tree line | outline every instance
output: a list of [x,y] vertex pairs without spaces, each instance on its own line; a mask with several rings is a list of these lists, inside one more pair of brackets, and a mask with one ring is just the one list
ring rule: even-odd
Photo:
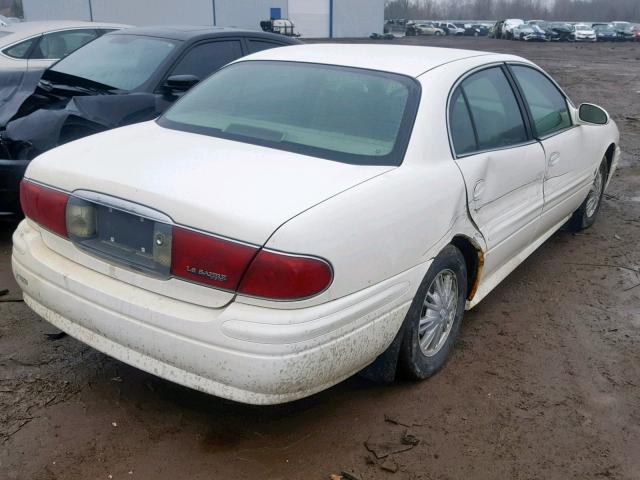
[[385,19],[468,19],[483,20],[511,18],[558,20],[573,21],[640,21],[640,0],[485,0],[387,0],[385,7]]

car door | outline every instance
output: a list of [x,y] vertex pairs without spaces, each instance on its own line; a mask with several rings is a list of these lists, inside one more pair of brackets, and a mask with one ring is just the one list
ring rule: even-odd
[[34,47],[30,53],[28,63],[28,71],[44,70],[60,59],[68,55],[82,46],[98,37],[98,34],[95,29],[70,29],[68,30],[46,33],[41,36],[38,43]]
[[564,94],[545,74],[530,66],[511,63],[509,67],[521,92],[531,119],[533,133],[544,149],[546,161],[543,189],[545,200],[540,226],[541,232],[552,228],[577,209],[584,199],[591,184],[600,159],[597,145],[591,145],[592,140],[585,133],[585,129],[572,123],[569,102]]
[[484,237],[487,245],[484,273],[489,275],[533,242],[537,225],[543,206],[543,180],[545,169],[544,151],[539,143],[532,139],[524,109],[506,74],[506,67],[499,65],[472,72],[457,85],[451,97],[449,107],[449,125],[453,151],[466,185],[469,214]]

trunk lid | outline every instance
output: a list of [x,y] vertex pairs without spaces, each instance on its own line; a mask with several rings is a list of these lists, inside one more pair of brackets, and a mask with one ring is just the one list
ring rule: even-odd
[[27,172],[29,178],[67,191],[88,190],[113,196],[155,209],[167,215],[176,223],[261,246],[277,228],[292,217],[332,196],[393,168],[388,166],[365,166],[351,165],[258,146],[163,128],[153,121],[102,133],[61,146],[33,160]]

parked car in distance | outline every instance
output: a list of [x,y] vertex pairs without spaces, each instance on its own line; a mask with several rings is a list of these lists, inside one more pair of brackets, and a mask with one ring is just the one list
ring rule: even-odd
[[418,35],[433,35],[438,36],[445,35],[445,31],[440,28],[435,26],[431,23],[419,23],[415,25],[415,29]]
[[47,67],[89,42],[106,33],[127,27],[127,25],[108,23],[73,21],[38,21],[11,24],[0,30],[0,71],[11,70],[27,70],[42,69]]
[[521,19],[506,19],[502,25],[501,34],[501,39],[514,40],[513,29],[516,27],[523,24],[525,22]]
[[23,100],[32,93],[43,71],[54,63],[82,46],[106,33],[126,27],[125,25],[107,23],[68,21],[44,21],[42,22],[26,22],[12,24],[0,29],[0,109],[0,128],[4,127],[6,123],[16,112]]
[[543,27],[544,28],[551,31],[551,41],[574,41],[574,28],[571,24],[564,22],[550,22]]
[[523,24],[517,26],[513,28],[512,34],[514,39],[518,40],[527,41],[547,41],[548,37],[546,33],[540,26],[533,24]]
[[465,29],[464,30],[463,36],[474,36],[476,37],[481,36],[485,36],[489,30],[484,27],[479,25],[468,23],[456,23],[455,25],[459,28]]
[[640,41],[640,25],[637,24],[632,27],[632,31],[634,34],[634,40],[636,41]]
[[488,36],[490,28],[492,27],[492,25],[480,24],[472,24],[472,28],[476,29],[478,34],[477,36]]
[[593,28],[596,34],[597,41],[602,41],[600,42],[609,41],[618,41],[618,35],[615,29],[611,25],[607,24],[605,25],[594,25]]
[[76,51],[45,71],[34,93],[23,101],[12,120],[8,123],[0,141],[0,169],[3,176],[3,194],[0,198],[0,217],[19,213],[18,192],[19,182],[29,160],[50,148],[97,132],[124,125],[153,119],[162,113],[187,90],[222,66],[246,54],[280,46],[299,44],[298,40],[283,35],[234,29],[197,27],[152,27],[134,28],[110,33]]
[[615,29],[618,35],[619,40],[627,41],[631,41],[635,39],[635,35],[633,31],[633,26],[630,22],[622,21],[615,21],[611,22],[611,26]]
[[[405,30],[405,36],[414,36],[418,35],[418,34],[415,21],[407,21],[405,25],[404,32]],[[389,32],[384,32],[387,33],[391,33]]]
[[581,41],[596,42],[597,38],[595,30],[590,26],[586,24],[575,24],[574,27],[574,32],[573,34],[574,40],[579,42]]
[[501,38],[502,26],[503,28],[504,21],[497,21],[489,30],[488,37],[497,39]]
[[460,36],[464,35],[465,30],[450,22],[440,22],[434,24],[440,28],[448,35]]
[[576,108],[556,83],[535,64],[516,56],[455,49],[381,45],[315,44],[265,50],[228,65],[188,93],[159,119],[94,135],[44,153],[29,165],[20,193],[26,217],[13,236],[12,268],[27,305],[53,325],[106,354],[171,381],[243,403],[270,404],[292,401],[330,387],[375,362],[392,380],[396,371],[414,380],[428,378],[443,366],[457,338],[465,308],[472,308],[551,235],[566,223],[578,231],[592,225],[620,155],[618,129],[605,110],[587,103]]
[[528,25],[534,25],[540,28],[545,34],[546,40],[551,41],[559,41],[560,37],[558,33],[551,27],[550,23],[544,20],[530,20],[525,23]]

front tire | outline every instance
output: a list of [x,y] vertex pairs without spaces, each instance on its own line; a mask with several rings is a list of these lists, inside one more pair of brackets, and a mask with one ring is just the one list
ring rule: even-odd
[[595,223],[596,217],[601,205],[602,198],[604,193],[604,188],[607,178],[608,171],[606,158],[603,158],[588,194],[581,206],[574,212],[569,222],[569,227],[574,231],[580,231],[590,227]]
[[467,292],[467,271],[464,258],[459,249],[452,245],[447,245],[434,260],[423,280],[414,298],[403,325],[404,333],[399,355],[398,372],[403,377],[416,380],[426,379],[442,368],[458,335],[464,311]]

